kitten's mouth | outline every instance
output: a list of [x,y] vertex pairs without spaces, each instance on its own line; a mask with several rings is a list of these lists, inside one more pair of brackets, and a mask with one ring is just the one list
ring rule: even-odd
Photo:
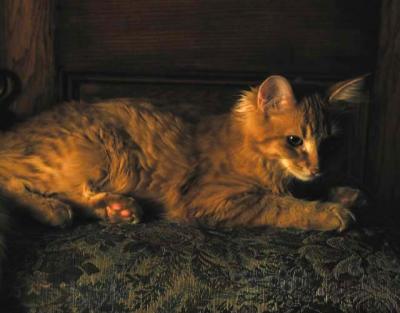
[[310,173],[306,173],[303,171],[297,171],[299,170],[291,171],[289,170],[292,174],[293,175],[298,179],[302,181],[312,181],[322,176],[323,175],[319,172],[315,173],[308,172]]
[[295,177],[296,178],[302,181],[311,181],[321,176],[320,174],[312,174],[308,175],[300,173],[292,173]]
[[282,161],[281,159],[281,163],[287,172],[295,178],[302,181],[306,181],[305,182],[314,180],[322,175],[320,172],[314,173],[308,170],[306,171],[301,168],[294,167],[294,166],[290,164],[287,160],[283,159]]
[[306,172],[299,169],[287,168],[286,168],[289,173],[297,179],[303,181],[307,182],[308,181],[312,181],[321,176],[321,174],[319,173],[306,173]]

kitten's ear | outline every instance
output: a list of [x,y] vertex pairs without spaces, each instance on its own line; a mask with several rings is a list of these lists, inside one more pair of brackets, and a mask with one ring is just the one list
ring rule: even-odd
[[329,104],[329,108],[338,111],[348,112],[357,109],[360,104],[368,101],[370,80],[370,75],[364,75],[356,78],[340,82],[334,85],[328,90],[327,99]]
[[276,113],[285,111],[291,109],[296,105],[296,101],[290,84],[284,77],[275,75],[266,79],[260,86],[258,90],[257,101],[257,105],[259,110],[267,114],[270,113]]

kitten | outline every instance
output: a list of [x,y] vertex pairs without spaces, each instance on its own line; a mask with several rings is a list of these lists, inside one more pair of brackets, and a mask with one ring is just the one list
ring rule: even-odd
[[353,215],[343,201],[329,202],[300,200],[292,196],[288,189],[289,182],[295,178],[302,181],[309,181],[321,176],[319,146],[336,131],[330,117],[333,111],[350,109],[363,100],[364,79],[360,78],[334,85],[325,99],[315,95],[297,102],[289,82],[281,76],[271,76],[258,87],[244,92],[229,114],[208,118],[194,125],[186,123],[176,115],[156,108],[147,103],[136,103],[129,99],[115,99],[92,104],[68,103],[41,114],[0,136],[0,188],[2,195],[28,210],[39,221],[56,226],[70,223],[74,215],[81,214],[115,222],[139,223],[145,213],[136,199],[148,199],[162,204],[163,218],[181,222],[203,222],[216,226],[252,226],[267,225],[322,230],[344,230],[349,224]]

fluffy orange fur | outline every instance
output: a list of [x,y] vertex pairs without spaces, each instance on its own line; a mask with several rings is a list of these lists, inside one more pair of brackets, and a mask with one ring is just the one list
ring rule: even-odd
[[143,198],[161,205],[163,218],[182,222],[204,222],[212,225],[247,226],[268,225],[322,230],[345,229],[353,217],[348,206],[339,201],[308,201],[294,198],[288,190],[288,183],[294,178],[305,181],[312,180],[320,175],[319,145],[335,131],[329,120],[329,109],[344,106],[346,110],[362,100],[363,79],[351,80],[333,87],[326,98],[313,96],[297,101],[287,80],[280,76],[271,76],[258,87],[246,92],[228,114],[212,117],[193,125],[185,122],[173,113],[160,110],[147,103],[136,103],[129,99],[114,99],[93,104],[67,103],[39,115],[0,136],[0,187],[3,195],[30,211],[38,220],[53,225],[65,225],[78,213],[117,222],[140,222],[147,209],[139,204]]

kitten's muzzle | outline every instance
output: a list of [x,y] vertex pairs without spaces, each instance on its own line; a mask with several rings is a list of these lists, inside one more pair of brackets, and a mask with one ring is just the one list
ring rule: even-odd
[[319,168],[313,168],[308,170],[306,176],[303,180],[308,181],[314,180],[315,179],[321,176],[322,174]]
[[317,167],[318,168],[314,168],[310,169],[310,176],[317,177],[321,175],[321,172],[319,168]]

